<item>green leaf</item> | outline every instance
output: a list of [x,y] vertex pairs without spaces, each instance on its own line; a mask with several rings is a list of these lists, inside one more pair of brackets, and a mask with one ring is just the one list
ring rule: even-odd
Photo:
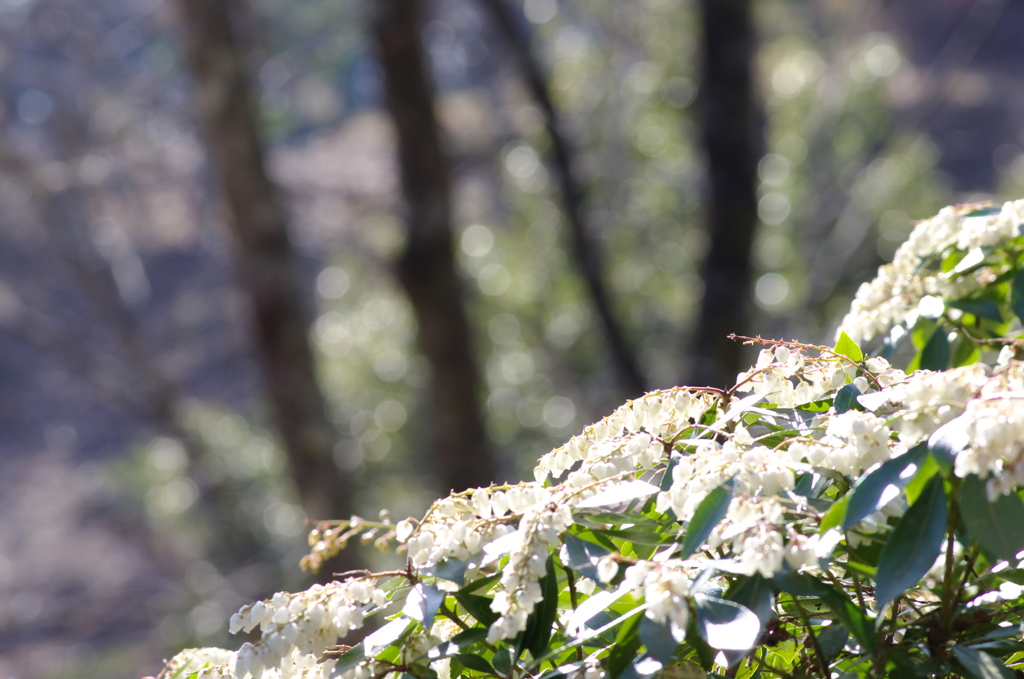
[[845,385],[839,389],[835,396],[834,405],[837,414],[842,414],[852,409],[864,409],[858,405],[856,398],[862,394],[855,384],[851,383]]
[[433,566],[428,566],[420,568],[420,573],[445,579],[454,582],[460,586],[465,585],[465,573],[467,566],[466,562],[456,558],[452,557],[445,559]]
[[952,362],[953,367],[960,367],[976,363],[981,360],[981,355],[977,345],[968,336],[963,336],[960,340],[954,353]]
[[404,616],[391,621],[367,636],[363,641],[363,646],[366,653],[370,656],[375,656],[382,650],[386,648],[399,639],[408,628],[410,624],[410,620]]
[[841,334],[834,349],[835,353],[847,357],[856,362],[861,362],[864,358],[864,354],[860,348],[848,335],[844,330]]
[[923,461],[914,477],[905,488],[905,493],[909,504],[914,504],[932,477],[942,472],[943,466],[938,463],[934,455],[930,454]]
[[790,571],[784,571],[773,575],[772,582],[777,588],[794,596],[818,598],[831,610],[836,617],[853,635],[869,654],[874,654],[876,647],[876,635],[873,622],[841,592],[811,576]]
[[823,535],[829,530],[843,524],[851,496],[848,494],[835,501],[822,518],[819,525],[819,534]]
[[912,479],[928,454],[927,446],[918,445],[903,455],[885,462],[869,474],[858,481],[851,492],[841,526],[843,531],[849,530],[860,521],[892,500]]
[[923,369],[937,371],[945,370],[949,367],[951,356],[950,348],[947,336],[947,331],[940,323],[920,353],[919,367]]
[[727,483],[714,489],[701,501],[687,527],[684,541],[679,556],[684,559],[693,554],[705,541],[717,525],[725,516],[732,498],[732,487]]
[[522,648],[528,650],[535,659],[541,657],[546,650],[551,637],[552,627],[557,616],[558,604],[558,579],[554,564],[554,554],[548,556],[546,573],[540,582],[543,598],[536,606],[527,623],[522,640]]
[[738,579],[726,594],[725,598],[742,605],[749,609],[758,617],[762,629],[773,616],[774,597],[771,582],[759,574]]
[[1000,559],[1014,560],[1017,553],[1024,549],[1024,504],[1016,494],[1001,495],[995,502],[989,503],[983,483],[978,476],[972,474],[963,479],[960,491],[960,504],[961,514],[968,531],[987,552]]
[[485,659],[479,655],[471,653],[461,653],[453,656],[467,668],[471,670],[484,673],[490,675],[496,675],[497,673],[494,667]]
[[933,475],[918,498],[896,525],[885,546],[879,559],[876,586],[876,602],[879,610],[910,587],[916,584],[931,567],[941,550],[948,514],[942,475]]
[[1002,324],[1003,318],[998,304],[995,300],[987,298],[981,298],[979,299],[964,299],[955,301],[948,303],[949,307],[957,309],[977,317],[992,320]]
[[578,503],[574,509],[586,509],[620,504],[647,497],[659,491],[658,486],[639,480],[625,480],[617,483],[598,492],[594,495]]
[[826,664],[830,664],[844,647],[849,637],[849,633],[845,626],[839,625],[831,625],[817,632],[817,638],[818,644],[821,649]]
[[619,629],[615,642],[608,655],[608,679],[617,679],[636,657],[638,650],[642,643],[639,634],[641,620],[644,616],[638,613],[629,620]]
[[963,645],[955,645],[952,649],[955,658],[968,676],[974,679],[1013,679],[1016,675],[1013,671],[1004,666],[999,660],[988,654]]
[[499,647],[495,652],[492,658],[492,662],[495,672],[503,676],[510,676],[513,665],[513,652],[511,648],[505,647]]
[[756,615],[745,606],[731,601],[698,593],[694,595],[698,630],[701,636],[711,647],[723,650],[748,650],[755,645],[760,634],[761,624]]
[[1020,269],[1014,276],[1011,286],[1011,296],[1010,294],[1011,307],[1019,319],[1024,323],[1024,269]]
[[496,621],[499,616],[491,610],[490,606],[492,599],[490,598],[471,594],[455,593],[455,600],[471,615],[483,625],[488,627]]

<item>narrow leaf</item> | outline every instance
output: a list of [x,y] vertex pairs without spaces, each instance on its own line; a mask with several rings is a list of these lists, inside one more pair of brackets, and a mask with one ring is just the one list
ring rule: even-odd
[[646,497],[658,492],[659,488],[652,484],[637,480],[631,480],[618,483],[603,490],[577,504],[575,509],[582,509],[600,507],[619,504]]
[[694,601],[696,605],[697,625],[701,635],[711,647],[723,650],[748,650],[755,645],[760,635],[761,624],[757,616],[746,607],[731,601],[701,594],[694,594]]
[[852,491],[841,526],[844,531],[849,530],[860,521],[892,500],[912,479],[928,453],[927,446],[919,445],[903,455],[885,462],[872,472],[857,482]]
[[474,671],[481,672],[491,675],[497,674],[492,664],[479,655],[470,653],[461,653],[453,656],[467,668]]
[[540,584],[543,598],[536,606],[528,621],[527,627],[523,635],[523,647],[530,652],[533,658],[539,658],[547,648],[551,637],[552,627],[557,616],[558,604],[558,579],[554,564],[554,558],[553,554],[547,559],[547,570],[545,576],[541,579]]
[[485,626],[489,626],[495,622],[499,616],[491,610],[490,605],[493,599],[473,594],[456,593],[455,598],[458,603],[471,615],[478,621]]
[[717,525],[725,516],[732,498],[732,490],[726,485],[722,485],[710,492],[701,502],[696,509],[693,517],[687,527],[684,541],[681,549],[680,558],[686,558],[693,554],[705,541]]
[[339,657],[335,666],[331,674],[332,679],[339,677],[353,668],[366,657],[362,642],[346,651]]
[[1017,553],[1024,549],[1024,504],[1015,493],[1000,496],[991,504],[988,500],[983,482],[973,473],[964,479],[960,491],[960,507],[963,519],[968,531],[987,552],[1000,559],[1014,560]]
[[956,456],[970,444],[970,437],[966,430],[967,420],[961,416],[954,419],[944,424],[932,433],[928,440],[927,447],[935,459],[944,469],[948,469],[952,464]]
[[1012,679],[1016,676],[1015,672],[1006,667],[996,658],[982,651],[976,650],[970,647],[961,645],[956,645],[952,648],[954,656],[966,673],[973,679]]
[[835,353],[849,358],[856,362],[863,361],[864,355],[859,346],[847,334],[844,330],[841,334],[834,349]]
[[878,562],[878,577],[876,583],[876,602],[879,610],[910,587],[917,583],[931,567],[941,550],[942,542],[946,530],[947,514],[946,496],[941,475],[933,475],[914,503],[896,525],[883,550]]
[[983,319],[993,320],[998,323],[1003,323],[1003,318],[998,303],[994,300],[986,298],[981,299],[965,300],[959,300],[948,303],[948,306],[970,314]]

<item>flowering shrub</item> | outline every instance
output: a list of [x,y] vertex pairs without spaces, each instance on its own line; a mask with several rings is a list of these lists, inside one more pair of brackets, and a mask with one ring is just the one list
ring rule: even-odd
[[[317,526],[304,565],[314,570],[355,535],[405,552],[407,567],[384,573],[359,572],[296,594],[281,593],[243,608],[231,620],[231,632],[260,632],[238,650],[194,649],[179,653],[164,669],[165,678],[453,679],[460,677],[619,679],[710,677],[1013,677],[1024,659],[1020,610],[1024,609],[1024,503],[1018,490],[1024,483],[1024,363],[1014,359],[1024,308],[1024,200],[997,211],[978,206],[949,208],[919,226],[877,278],[860,289],[833,347],[743,338],[764,346],[756,363],[731,389],[677,388],[653,392],[626,404],[539,460],[533,482],[476,489],[440,499],[420,520],[334,521]],[[353,647],[338,644],[376,615],[376,629]],[[891,364],[905,354],[910,362],[905,372]],[[900,353],[906,337],[915,351]]]

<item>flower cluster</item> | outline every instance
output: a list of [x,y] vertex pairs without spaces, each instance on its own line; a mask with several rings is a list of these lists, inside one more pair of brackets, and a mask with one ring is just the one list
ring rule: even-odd
[[231,618],[229,630],[233,633],[261,628],[261,639],[255,643],[245,643],[238,652],[235,661],[235,674],[241,679],[248,675],[258,679],[266,668],[280,667],[286,669],[308,656],[316,657],[351,631],[362,627],[365,614],[372,609],[386,605],[387,594],[376,587],[376,578],[355,578],[349,580],[313,585],[309,590],[294,594],[280,591],[270,599],[245,606]]
[[[944,208],[938,215],[917,225],[906,242],[896,252],[892,263],[881,267],[876,278],[860,287],[837,333],[845,332],[856,342],[868,341],[895,326],[907,322],[912,325],[923,299],[929,297],[952,300],[960,298],[995,278],[985,267],[975,267],[973,263],[982,264],[985,253],[981,250],[1019,235],[1024,216],[1024,199],[1012,203],[1008,201],[997,214],[975,215],[980,210],[977,205]],[[952,249],[965,255],[961,262],[967,265],[944,272],[938,267],[925,266],[930,259],[947,254]]]

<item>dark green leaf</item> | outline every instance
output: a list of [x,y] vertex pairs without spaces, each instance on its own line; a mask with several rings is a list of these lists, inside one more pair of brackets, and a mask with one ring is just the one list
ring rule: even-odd
[[499,647],[495,652],[492,658],[492,663],[495,671],[500,675],[507,676],[511,674],[513,663],[513,653],[511,648],[507,647]]
[[584,540],[568,532],[565,538],[565,545],[568,556],[568,567],[578,571],[585,577],[598,581],[596,565],[600,559],[610,553],[608,549],[601,545]]
[[852,409],[861,409],[856,399],[862,394],[855,384],[851,383],[845,385],[837,391],[834,401],[834,406],[837,414],[842,414]]
[[1000,559],[1014,560],[1017,553],[1024,550],[1024,504],[1016,494],[1001,495],[995,502],[989,503],[983,483],[977,476],[972,474],[963,479],[960,492],[960,507],[963,519],[968,531],[988,553]]
[[952,367],[960,367],[976,363],[981,360],[981,355],[977,345],[968,336],[963,336],[960,340],[958,344],[952,360]]
[[748,650],[755,645],[760,635],[761,624],[757,616],[746,607],[731,601],[695,593],[694,600],[696,609],[698,630],[704,640],[713,648],[732,650]]
[[557,616],[558,604],[558,579],[554,564],[554,556],[550,555],[547,561],[547,572],[540,582],[543,598],[536,606],[528,621],[527,626],[523,634],[522,648],[529,651],[534,659],[541,657],[547,649],[550,639],[553,625]]
[[610,651],[607,659],[609,679],[615,679],[621,675],[636,657],[639,648],[642,642],[639,636],[640,623],[643,616],[642,612],[635,615],[620,628],[615,642]]
[[502,573],[499,571],[492,574],[472,581],[461,588],[458,592],[460,594],[466,594],[483,589],[500,580]]
[[944,467],[938,463],[934,455],[930,454],[923,461],[914,477],[904,490],[909,504],[915,503],[917,499],[933,476],[941,473]]
[[455,598],[458,603],[471,615],[484,626],[489,626],[495,622],[499,616],[491,610],[490,606],[492,601],[491,598],[470,594],[456,593]]
[[686,529],[686,533],[680,553],[680,558],[686,558],[693,554],[705,541],[717,525],[725,516],[732,498],[732,488],[727,484],[723,484],[709,493],[700,503]]
[[474,671],[481,672],[491,675],[497,674],[494,667],[485,659],[477,654],[467,653],[461,653],[453,656],[467,668]]
[[1003,319],[998,303],[994,300],[986,298],[981,299],[963,300],[952,301],[947,306],[957,309],[975,316],[979,318],[983,318],[995,321],[1001,323]]
[[896,525],[883,550],[878,563],[878,577],[876,583],[876,602],[879,610],[910,587],[916,584],[931,567],[941,550],[948,515],[942,475],[933,475],[914,503]]
[[753,612],[759,619],[762,629],[773,616],[773,609],[774,597],[771,582],[759,574],[751,576],[739,578],[726,594],[725,598],[744,606]]
[[1016,272],[1011,285],[1011,307],[1019,319],[1024,323],[1024,268]]
[[438,577],[454,582],[460,586],[465,585],[465,573],[467,566],[466,562],[453,557],[445,559],[433,566],[429,566],[420,568],[420,573],[427,575]]
[[862,519],[882,507],[910,482],[928,453],[927,446],[918,445],[903,455],[885,462],[872,472],[859,480],[852,490],[841,525],[843,531],[849,530]]
[[1015,673],[1003,665],[1001,661],[983,651],[979,651],[967,646],[955,645],[952,649],[955,658],[968,676],[974,679],[1014,679]]
[[875,653],[876,643],[875,631],[873,622],[841,592],[822,582],[808,575],[789,571],[785,571],[775,574],[771,582],[779,589],[795,596],[818,598],[831,610],[838,620],[845,625],[861,645],[871,654]]
[[854,361],[859,362],[863,360],[864,354],[860,348],[848,335],[844,330],[841,334],[834,349],[835,353],[849,358]]
[[821,649],[826,664],[830,664],[842,649],[845,645],[849,637],[849,633],[845,626],[834,624],[821,630],[817,635],[818,644]]
[[950,348],[947,336],[947,330],[940,324],[935,330],[920,353],[919,367],[923,369],[937,371],[945,370],[949,367],[951,356]]

